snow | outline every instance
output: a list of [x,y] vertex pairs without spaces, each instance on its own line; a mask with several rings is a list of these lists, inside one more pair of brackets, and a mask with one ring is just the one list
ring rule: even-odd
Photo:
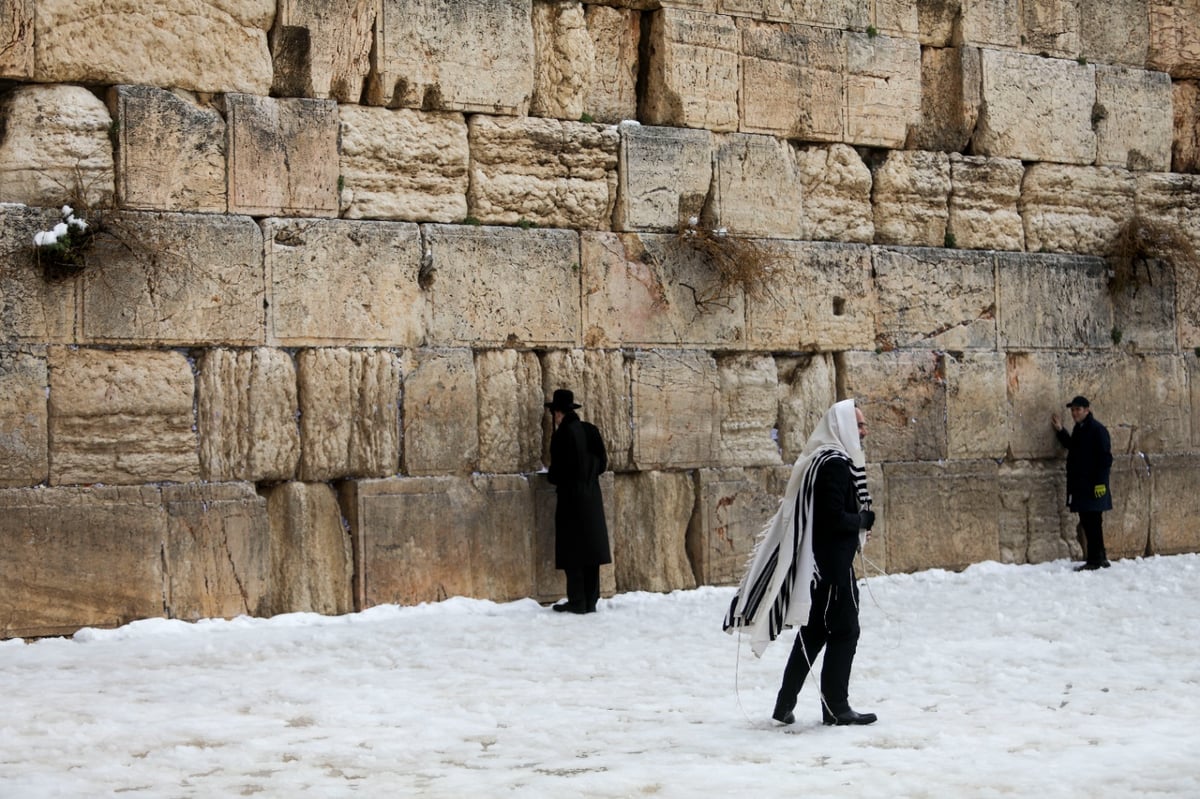
[[2,797],[384,797],[783,797],[1077,797],[1200,796],[1200,554],[1118,561],[1108,570],[1076,574],[1068,561],[1019,566],[985,563],[964,570],[870,577],[862,584],[862,636],[851,684],[851,705],[881,718],[869,727],[822,727],[814,679],[804,686],[793,727],[778,726],[768,718],[794,633],[788,632],[759,659],[719,625],[734,590],[709,587],[667,594],[629,593],[601,601],[600,613],[584,616],[554,613],[530,600],[500,604],[460,598],[414,607],[383,606],[339,618],[302,614],[193,623],[148,619],[113,630],[85,629],[72,638],[0,642],[0,793]]

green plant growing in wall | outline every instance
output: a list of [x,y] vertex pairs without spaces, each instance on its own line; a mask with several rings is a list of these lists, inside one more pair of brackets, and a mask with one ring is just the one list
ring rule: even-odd
[[866,28],[866,32],[869,38],[874,38],[878,36],[878,31],[876,27],[872,25],[870,25]]
[[88,222],[82,212],[77,216],[72,205],[64,205],[61,210],[60,221],[50,229],[37,232],[33,238],[35,257],[46,279],[60,279],[72,276],[86,267],[88,254],[93,245],[98,226]]
[[583,113],[579,120],[582,123],[592,123],[595,121],[593,116],[587,113]]
[[1120,345],[1123,335],[1121,328],[1114,326],[1112,329],[1110,334],[1113,345]]
[[528,230],[537,227],[536,223],[533,222],[521,216],[516,222],[516,226],[524,230]]
[[955,235],[951,232],[947,231],[944,237],[944,247],[948,249],[956,249],[956,239]]

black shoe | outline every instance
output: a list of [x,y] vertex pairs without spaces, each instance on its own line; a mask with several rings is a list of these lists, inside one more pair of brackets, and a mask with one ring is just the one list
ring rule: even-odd
[[1076,572],[1085,571],[1097,570],[1101,568],[1106,568],[1110,566],[1109,561],[1105,561],[1101,562],[1087,562],[1075,568]]
[[827,726],[869,725],[877,721],[877,716],[873,713],[859,713],[851,709],[835,714],[823,708],[823,723]]
[[772,716],[773,720],[783,725],[792,725],[795,721],[794,713],[790,711],[784,711],[780,709],[776,709]]
[[562,602],[552,606],[552,609],[557,612],[568,612],[576,614],[583,614],[588,612],[587,610],[569,602]]

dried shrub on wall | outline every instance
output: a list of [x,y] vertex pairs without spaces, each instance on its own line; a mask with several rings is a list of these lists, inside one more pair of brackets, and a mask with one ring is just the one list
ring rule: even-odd
[[1140,287],[1153,285],[1152,262],[1157,261],[1168,265],[1174,276],[1178,312],[1187,319],[1200,319],[1200,259],[1189,237],[1176,226],[1150,220],[1137,214],[1123,224],[1111,244],[1107,258],[1111,269],[1109,288],[1110,294],[1117,295],[1127,292],[1135,295]]
[[724,229],[712,230],[700,226],[695,218],[678,228],[676,239],[678,245],[697,254],[712,271],[713,283],[703,290],[683,284],[693,291],[697,306],[702,310],[712,307],[727,307],[739,290],[749,300],[776,300],[770,289],[771,280],[778,267],[778,257],[765,246],[756,240],[728,235]]

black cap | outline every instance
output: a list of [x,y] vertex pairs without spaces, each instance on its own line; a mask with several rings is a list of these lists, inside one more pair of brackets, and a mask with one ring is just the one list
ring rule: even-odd
[[1083,396],[1076,396],[1065,406],[1068,408],[1076,407],[1083,408],[1089,408],[1090,406],[1089,400]]

